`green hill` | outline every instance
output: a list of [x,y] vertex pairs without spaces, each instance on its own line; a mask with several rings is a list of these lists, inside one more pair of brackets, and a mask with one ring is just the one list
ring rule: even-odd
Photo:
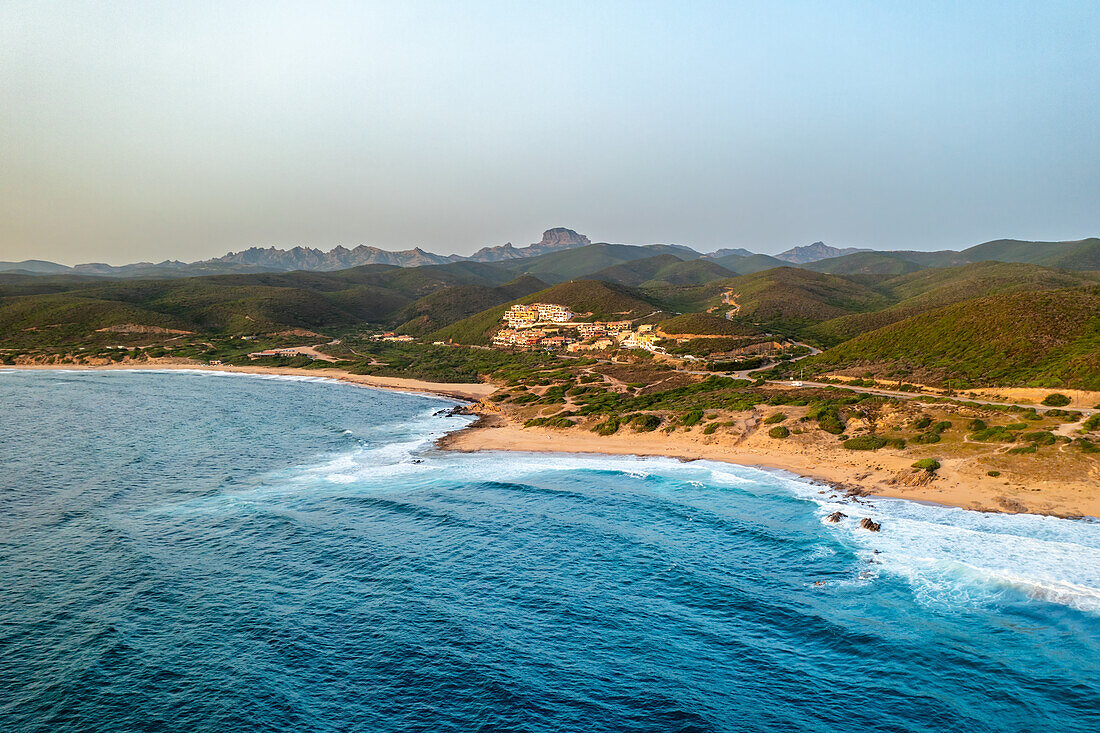
[[758,254],[747,256],[732,254],[716,258],[708,258],[710,261],[735,272],[747,275],[779,267],[790,267],[791,264],[768,255]]
[[1100,286],[1087,288],[1001,294],[970,300],[923,313],[851,339],[805,362],[807,368],[859,368],[881,376],[950,384],[957,387],[1011,385],[1100,389]]
[[1052,242],[1025,241],[1004,239],[991,241],[964,250],[960,253],[973,262],[988,260],[1029,263],[1064,269],[1079,270],[1100,270],[1100,238],[1090,238],[1085,240]]
[[1035,291],[1069,288],[1091,284],[1096,280],[1091,276],[1080,273],[1070,273],[1022,263],[984,262],[957,267],[925,270],[878,283],[876,289],[896,301],[893,305],[873,312],[847,315],[820,323],[809,329],[809,334],[822,344],[836,344],[858,335],[933,309],[987,295],[1028,290]]
[[698,285],[718,280],[734,277],[738,274],[712,261],[701,259],[684,260],[672,254],[660,254],[652,257],[621,263],[584,276],[584,279],[602,280],[626,285],[657,288],[692,285]]
[[318,331],[347,329],[366,325],[393,326],[419,317],[422,313],[401,314],[418,300],[442,290],[461,288],[461,297],[443,295],[436,303],[439,312],[428,326],[436,327],[495,303],[503,302],[543,286],[525,279],[512,289],[499,287],[510,278],[509,273],[483,263],[463,262],[417,268],[370,265],[343,271],[240,274],[157,280],[112,280],[65,276],[31,278],[7,275],[0,279],[0,333],[10,334],[4,343],[34,341],[34,334],[49,329],[51,342],[82,340],[100,328],[129,324],[231,334],[254,334],[297,328]]
[[807,269],[823,273],[844,275],[859,274],[881,274],[898,275],[912,272],[922,269],[920,264],[883,252],[858,252],[842,256],[818,261],[801,266]]
[[669,245],[649,245],[643,246],[612,244],[594,244],[586,246],[529,258],[494,263],[495,267],[506,269],[516,275],[528,274],[537,277],[545,282],[560,282],[572,279],[586,278],[593,273],[624,263],[653,257],[657,255],[672,255],[679,259],[698,256],[690,250]]
[[[720,282],[721,288],[733,291],[737,303],[741,306],[739,319],[762,325],[786,335],[799,335],[809,327],[819,322],[854,313],[876,310],[890,304],[889,299],[867,285],[853,279],[791,267],[781,267]],[[722,306],[720,298],[715,297],[707,305]]]
[[502,314],[513,304],[528,304],[538,302],[553,303],[566,306],[578,314],[591,313],[590,319],[615,320],[639,318],[652,314],[658,307],[645,298],[645,294],[636,289],[612,283],[588,280],[581,280],[555,285],[528,296],[489,309],[431,333],[426,337],[435,340],[452,340],[457,343],[474,344],[487,344],[493,332],[500,327]]
[[652,279],[663,269],[684,262],[678,257],[671,254],[661,254],[653,256],[619,263],[586,275],[584,279],[599,280],[632,286],[638,286],[644,282]]
[[669,335],[711,335],[734,336],[751,336],[759,334],[759,330],[743,322],[732,321],[720,316],[706,313],[687,313],[659,322],[659,329]]
[[736,277],[737,273],[722,266],[715,262],[701,259],[697,259],[669,264],[655,273],[653,277],[641,284],[643,288],[653,288],[673,286],[699,285]]
[[491,288],[477,285],[462,285],[443,288],[415,301],[394,316],[394,321],[402,324],[395,329],[401,333],[419,336],[437,330],[482,311],[544,289],[546,284],[533,277],[525,276],[503,285]]

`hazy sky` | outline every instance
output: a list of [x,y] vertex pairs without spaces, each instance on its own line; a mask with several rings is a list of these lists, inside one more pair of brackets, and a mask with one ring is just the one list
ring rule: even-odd
[[993,238],[1076,239],[1100,232],[1100,2],[983,2],[637,2],[278,2],[57,2],[0,0],[0,260],[39,258],[63,262],[198,259],[252,246],[374,246],[468,253],[486,244],[531,243],[550,226],[570,226],[598,241],[679,243],[706,250],[729,246],[772,252],[820,239],[840,247],[960,248]]

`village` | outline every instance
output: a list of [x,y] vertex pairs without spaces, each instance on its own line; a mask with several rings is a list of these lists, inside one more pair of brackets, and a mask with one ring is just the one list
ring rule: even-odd
[[666,353],[665,349],[657,344],[659,337],[653,324],[641,324],[635,329],[631,320],[609,321],[581,321],[573,319],[590,314],[577,314],[561,304],[535,303],[528,305],[513,305],[501,317],[506,326],[493,335],[492,342],[495,347],[555,350],[563,349],[569,352],[575,352],[616,348],[641,349],[660,354]]

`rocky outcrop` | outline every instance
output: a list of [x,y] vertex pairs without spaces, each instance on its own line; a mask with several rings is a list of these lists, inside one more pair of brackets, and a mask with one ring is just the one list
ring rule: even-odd
[[902,470],[894,473],[887,483],[900,486],[920,487],[927,486],[935,480],[936,476],[933,471],[923,470]]
[[835,248],[818,241],[809,245],[795,247],[774,256],[778,259],[795,264],[805,264],[853,253],[871,250],[856,248]]
[[829,515],[826,519],[829,523],[837,523],[848,516],[839,511],[837,511]]
[[865,517],[860,520],[860,527],[867,530],[871,532],[880,532],[880,524],[874,521],[867,517]]
[[338,246],[328,251],[300,246],[285,250],[272,247],[266,248],[253,247],[237,253],[231,252],[221,257],[194,264],[208,266],[215,265],[231,265],[289,271],[296,270],[331,271],[372,264],[378,264],[411,267],[438,264],[444,264],[464,258],[455,255],[443,256],[428,252],[420,248],[393,252],[361,244],[353,249]]
[[558,227],[544,231],[541,241],[519,249],[510,243],[495,247],[485,247],[471,255],[469,259],[480,262],[491,262],[532,257],[556,251],[570,249],[590,245],[590,241],[587,237],[565,227]]

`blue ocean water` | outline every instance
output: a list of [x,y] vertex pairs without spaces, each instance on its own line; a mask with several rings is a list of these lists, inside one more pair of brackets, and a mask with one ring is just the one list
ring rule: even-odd
[[[436,398],[375,391],[319,380],[194,373],[2,371],[0,392],[0,728],[7,731],[1057,731],[1100,731],[1100,524],[1040,517],[987,515],[889,500],[846,504],[797,477],[716,463],[618,457],[435,452],[431,440],[467,419],[434,414],[449,404]],[[823,521],[835,509],[882,521],[879,535]]]

